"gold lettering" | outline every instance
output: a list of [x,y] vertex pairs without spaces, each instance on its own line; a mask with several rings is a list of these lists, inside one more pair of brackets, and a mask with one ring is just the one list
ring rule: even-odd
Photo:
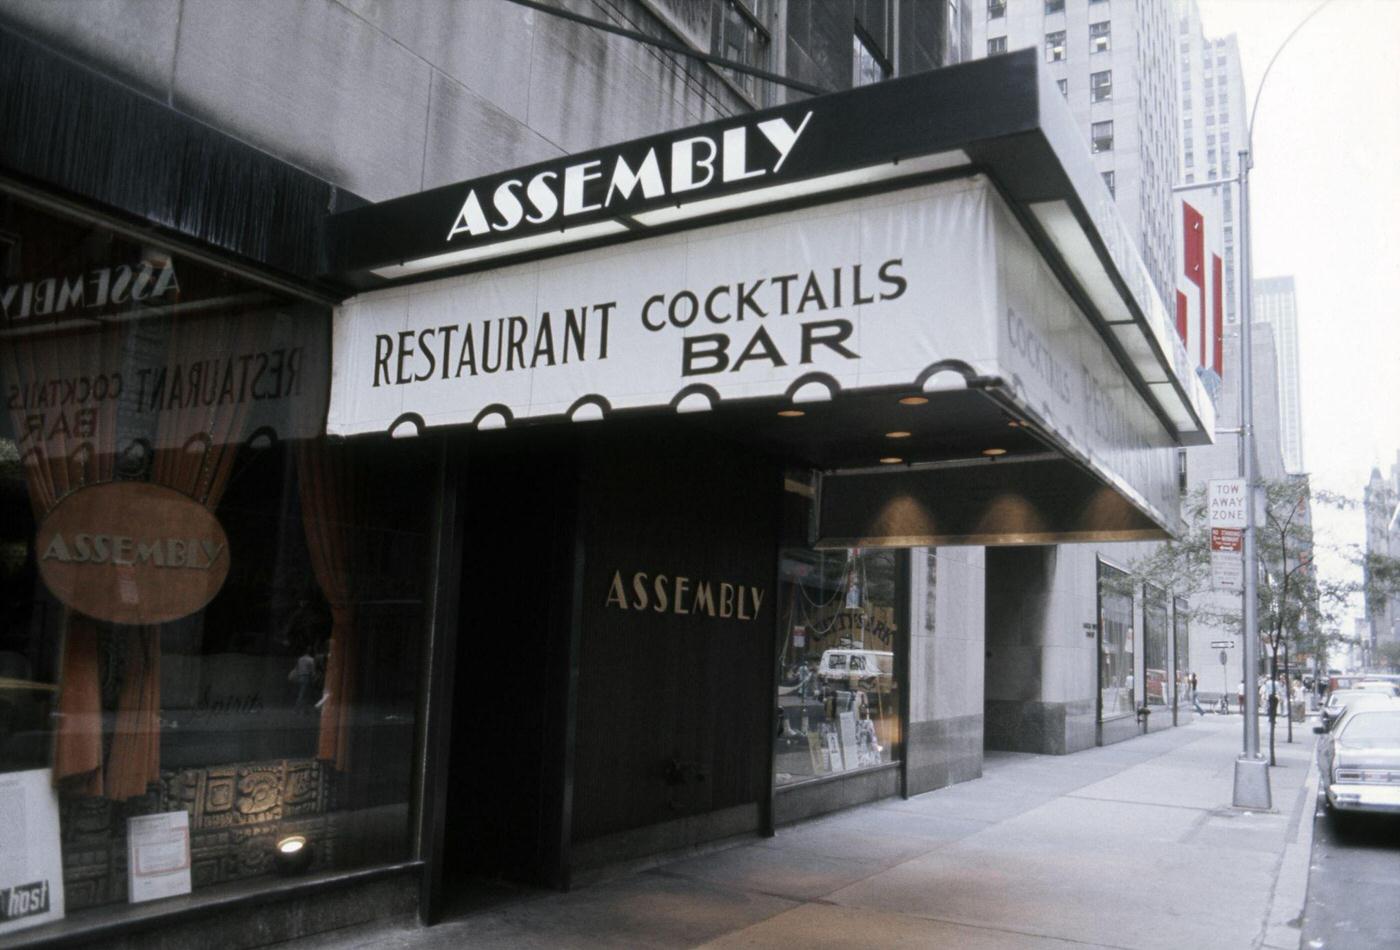
[[737,595],[737,611],[736,615],[738,620],[750,620],[753,618],[744,612],[745,603],[745,594],[747,589],[745,585],[739,585]]
[[136,560],[140,563],[151,563],[158,567],[165,567],[164,550],[163,544],[160,540],[151,543],[137,542]]
[[656,603],[653,608],[655,612],[666,612],[668,608],[669,604],[668,594],[666,588],[667,575],[659,574],[654,577],[653,584],[653,588],[656,599]]
[[762,589],[752,587],[751,592],[753,600],[753,615],[756,619],[760,611],[764,593]]
[[620,571],[615,571],[604,606],[615,605],[622,610],[628,610],[622,580],[620,575]]
[[703,611],[711,617],[715,616],[715,606],[712,589],[710,583],[706,581],[697,583],[695,589],[695,603],[693,612],[698,614]]
[[690,614],[690,609],[683,605],[683,596],[689,592],[690,578],[683,576],[677,576],[675,579],[674,594],[675,606],[675,612],[679,614]]
[[224,546],[210,541],[200,541],[200,545],[204,552],[208,562],[208,566],[212,566],[222,552]]
[[186,543],[181,539],[167,539],[167,562],[170,567],[182,567],[187,566],[187,552]]
[[735,591],[734,586],[727,582],[721,582],[720,589],[719,616],[723,618],[728,618],[733,615],[734,597]]
[[634,608],[638,610],[645,610],[648,605],[649,600],[646,588],[647,574],[643,572],[638,572],[633,575],[632,581],[634,596]]

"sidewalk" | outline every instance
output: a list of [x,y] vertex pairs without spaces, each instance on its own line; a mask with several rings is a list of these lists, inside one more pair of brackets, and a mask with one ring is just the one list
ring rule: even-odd
[[1278,740],[1278,766],[1270,771],[1275,812],[1254,814],[1231,808],[1233,759],[1240,746],[1240,718],[1206,716],[1191,725],[1066,757],[989,752],[983,778],[904,801],[898,799],[860,807],[716,852],[684,859],[563,894],[537,893],[423,930],[407,919],[294,942],[296,950],[340,948],[752,947],[1013,948],[1298,948],[1312,837],[1312,725],[1295,726],[1295,744]]

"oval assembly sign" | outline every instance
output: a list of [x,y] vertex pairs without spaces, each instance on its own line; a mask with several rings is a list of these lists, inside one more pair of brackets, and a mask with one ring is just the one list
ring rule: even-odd
[[70,608],[101,621],[122,624],[155,624],[180,619],[205,607],[221,589],[229,569],[228,538],[217,520],[207,508],[172,488],[141,482],[113,482],[83,488],[63,498],[42,521],[36,540],[40,573],[52,593]]

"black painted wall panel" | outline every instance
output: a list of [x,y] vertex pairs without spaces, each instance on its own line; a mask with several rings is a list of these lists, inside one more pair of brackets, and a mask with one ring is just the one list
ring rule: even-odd
[[[768,729],[773,726],[772,631],[781,476],[778,467],[708,436],[652,430],[630,434],[616,431],[589,444],[582,487],[585,560],[573,828],[576,841],[766,799],[770,776]],[[654,586],[648,590],[648,608],[639,611],[631,580],[634,573],[665,574],[672,594],[677,575],[689,578],[693,593],[700,583],[744,585],[751,613],[753,587],[764,591],[754,619],[674,613],[674,602],[658,613]],[[614,571],[624,580],[628,610],[607,602]]]

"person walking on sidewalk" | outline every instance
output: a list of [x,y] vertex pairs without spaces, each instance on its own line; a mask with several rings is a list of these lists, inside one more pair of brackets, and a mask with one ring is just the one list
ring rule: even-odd
[[1196,673],[1192,672],[1188,674],[1188,693],[1195,712],[1200,715],[1206,714],[1199,702],[1198,691],[1198,679]]

